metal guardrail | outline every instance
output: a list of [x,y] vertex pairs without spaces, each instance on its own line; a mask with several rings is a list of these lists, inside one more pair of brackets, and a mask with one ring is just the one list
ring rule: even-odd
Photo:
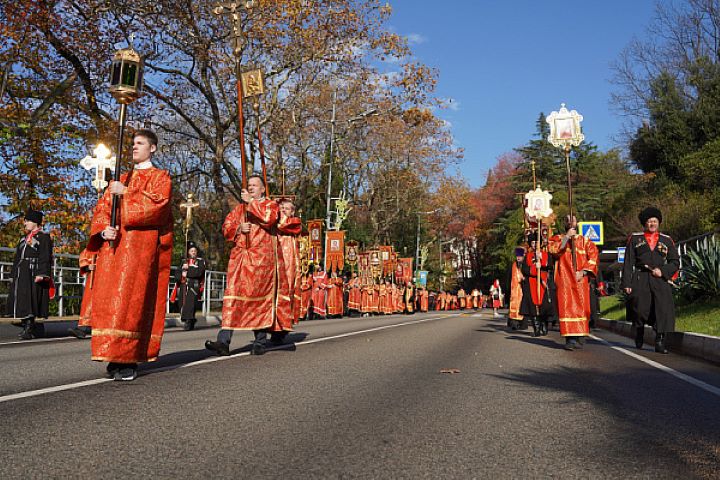
[[677,247],[680,260],[680,267],[681,273],[683,266],[683,259],[687,254],[689,250],[693,250],[698,251],[702,249],[706,241],[707,241],[719,233],[716,231],[713,232],[709,232],[678,242]]
[[[56,287],[56,298],[50,302],[51,316],[63,316],[78,315],[82,298],[85,282],[85,277],[81,275],[78,263],[79,256],[68,254],[54,254],[52,274]],[[202,313],[207,316],[210,311],[221,311],[223,297],[226,286],[226,273],[208,270],[205,274],[205,286],[203,297]],[[15,249],[0,246],[0,306],[4,312],[11,280],[12,261],[15,253]],[[175,286],[174,275],[178,267],[172,267],[168,292],[166,296],[166,312],[170,314],[172,307],[169,301],[170,294]]]

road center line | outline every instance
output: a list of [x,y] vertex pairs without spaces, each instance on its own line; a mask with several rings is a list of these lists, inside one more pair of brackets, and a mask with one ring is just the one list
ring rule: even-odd
[[625,348],[616,346],[601,338],[594,335],[590,335],[591,338],[599,341],[614,350],[629,356],[646,364],[669,374],[677,378],[693,385],[717,396],[720,397],[720,388],[714,386],[688,375],[673,369],[660,363],[649,359]]
[[[112,379],[100,378],[63,385],[16,393],[0,397],[0,403],[27,398],[84,387],[91,386],[113,381]],[[414,325],[447,318],[454,315],[450,314],[446,314],[440,316],[388,325],[330,336],[300,342],[295,344],[296,347],[308,345],[320,342],[343,338],[395,328],[410,325]],[[251,352],[243,352],[222,357],[212,357],[188,363],[150,369],[143,372],[143,376],[152,373],[157,373],[216,362],[234,359],[240,357],[249,356]],[[285,347],[275,347],[267,350],[281,350]]]

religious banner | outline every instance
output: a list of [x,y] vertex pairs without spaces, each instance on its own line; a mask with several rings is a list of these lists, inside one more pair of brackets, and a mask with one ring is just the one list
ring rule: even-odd
[[307,224],[311,248],[310,247],[311,257],[311,261],[318,265],[322,256],[322,231],[324,220],[320,219],[315,220],[309,220]]
[[358,242],[354,241],[350,241],[346,243],[346,261],[349,265],[354,266],[358,263]]
[[381,254],[380,250],[370,250],[368,253],[369,257],[370,271],[371,269],[372,276],[377,278],[381,276],[383,272],[383,266],[382,261]]
[[326,244],[326,259],[327,263],[326,268],[326,272],[342,271],[344,266],[344,239],[345,231],[327,231]]
[[382,269],[381,273],[383,277],[389,276],[393,271],[393,246],[380,246],[379,248],[381,256],[382,264]]
[[324,222],[323,220],[309,220],[308,223],[308,230],[311,243],[314,246],[322,246],[322,226]]
[[367,252],[363,252],[358,254],[358,267],[359,275],[362,279],[366,279],[372,276],[371,271],[369,253]]
[[398,277],[402,283],[406,284],[408,282],[412,280],[413,272],[413,266],[414,258],[410,257],[411,258],[399,258],[397,263],[396,272],[399,271],[402,273]]

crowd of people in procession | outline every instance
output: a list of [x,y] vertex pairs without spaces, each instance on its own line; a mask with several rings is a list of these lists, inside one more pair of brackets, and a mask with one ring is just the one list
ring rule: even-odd
[[[282,345],[293,326],[303,319],[491,308],[497,317],[505,296],[497,279],[484,295],[480,290],[432,291],[411,281],[348,273],[301,267],[298,240],[303,228],[291,198],[268,199],[263,176],[251,175],[240,202],[227,216],[221,229],[227,241],[232,242],[223,302],[221,327],[216,339],[204,342],[207,349],[219,355],[229,355],[233,331],[246,330],[254,332],[251,354],[263,355],[268,345]],[[151,130],[138,130],[133,137],[133,170],[110,184],[94,208],[88,244],[80,256],[80,270],[86,277],[78,327],[70,332],[82,339],[92,331],[92,360],[108,362],[107,375],[121,382],[137,378],[137,364],[158,358],[165,322],[165,309],[173,247],[172,186],[168,172],[154,167],[151,161],[159,140]],[[598,314],[597,297],[603,289],[598,277],[598,251],[594,244],[578,233],[576,218],[568,217],[561,236],[530,231],[525,245],[517,249],[511,275],[508,326],[514,330],[531,323],[534,336],[547,335],[549,323],[558,323],[567,350],[580,349],[589,333],[591,319]],[[639,215],[645,231],[630,236],[621,286],[628,296],[628,316],[638,328],[636,343],[641,349],[645,323],[656,328],[656,351],[666,353],[664,334],[674,329],[674,310],[669,283],[680,267],[672,239],[658,232],[662,216],[658,209],[648,208]],[[46,317],[54,288],[51,275],[52,239],[42,229],[43,213],[30,209],[25,216],[26,233],[16,249],[7,314],[22,321],[21,339],[33,338],[34,319]],[[177,302],[185,329],[193,330],[202,297],[205,263],[196,245],[188,242],[185,259],[176,274],[172,300]],[[113,195],[120,199],[116,224],[111,224]]]
[[[560,333],[565,339],[565,349],[572,351],[583,346],[600,314],[599,297],[607,294],[599,268],[599,253],[594,243],[578,233],[576,216],[567,216],[563,234],[553,235],[545,228],[528,228],[525,245],[515,248],[515,261],[512,266],[508,326],[514,329],[531,323],[534,336],[548,335],[548,324],[559,324]],[[655,331],[655,351],[666,355],[666,333],[674,331],[675,321],[672,285],[679,272],[679,255],[672,239],[658,230],[663,216],[657,208],[649,207],[640,212],[639,219],[645,231],[629,235],[621,279],[621,287],[626,295],[626,317],[636,327],[635,346],[641,350],[644,343],[645,325],[651,325]]]

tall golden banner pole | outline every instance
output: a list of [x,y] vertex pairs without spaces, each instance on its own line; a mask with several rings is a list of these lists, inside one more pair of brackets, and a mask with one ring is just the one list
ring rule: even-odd
[[[254,7],[255,3],[253,0],[247,0],[245,1],[234,1],[218,3],[213,10],[214,14],[219,16],[224,14],[228,14],[232,17],[233,25],[233,43],[234,47],[233,51],[236,58],[236,82],[238,115],[239,145],[241,157],[241,184],[243,190],[247,190],[248,185],[247,164],[247,160],[244,134],[245,130],[243,106],[243,92],[241,67],[242,45],[242,24],[240,14],[241,10],[248,10]],[[244,209],[244,215],[243,222],[247,223],[247,213]],[[246,248],[249,248],[249,236],[246,235]]]
[[[562,148],[565,154],[567,178],[569,217],[570,225],[573,225],[574,212],[570,163],[570,151],[573,146],[579,146],[584,140],[580,124],[584,117],[574,110],[568,111],[563,102],[559,111],[553,111],[546,119],[551,131],[548,140],[552,145],[558,148]],[[577,271],[577,263],[575,245],[573,239],[569,239],[572,255],[573,268]]]

